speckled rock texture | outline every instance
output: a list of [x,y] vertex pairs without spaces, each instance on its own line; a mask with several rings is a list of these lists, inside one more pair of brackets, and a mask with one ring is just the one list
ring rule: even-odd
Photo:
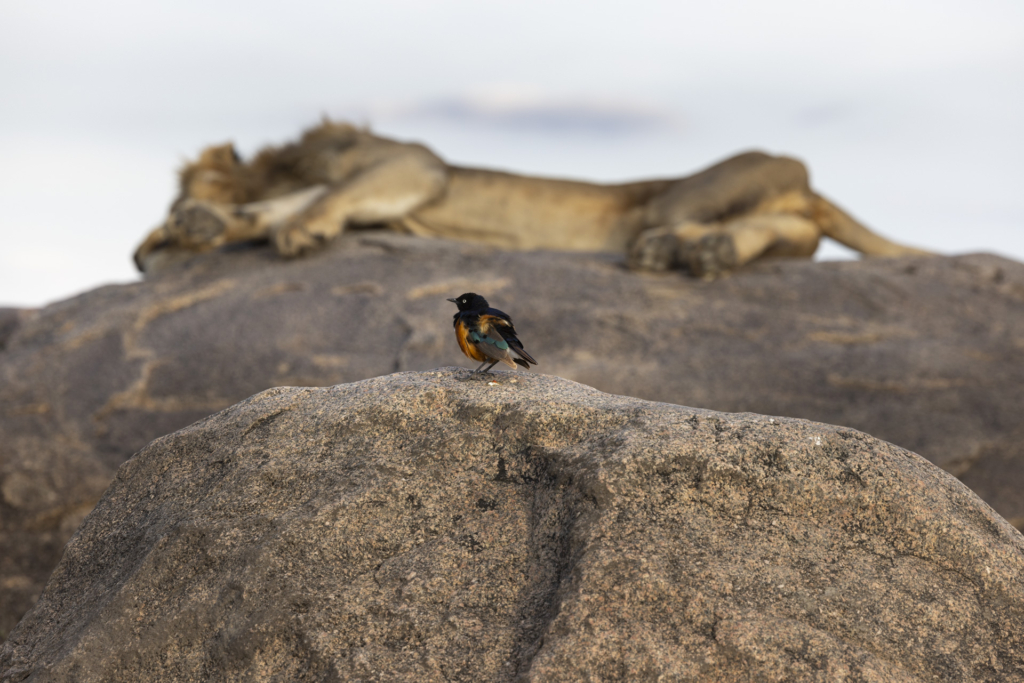
[[7,340],[22,323],[27,320],[35,314],[35,309],[24,309],[0,307],[0,352],[6,347]]
[[472,363],[460,354],[450,326],[454,307],[443,299],[476,290],[513,315],[527,348],[540,362],[539,371],[579,381],[605,391],[718,410],[793,416],[852,427],[913,450],[959,476],[1013,524],[1024,525],[1024,265],[992,256],[835,263],[766,262],[717,282],[699,282],[679,273],[649,275],[627,272],[619,263],[591,255],[503,252],[464,244],[359,232],[306,259],[282,262],[268,249],[240,249],[198,257],[152,281],[102,288],[17,318],[0,353],[0,640],[38,596],[67,539],[102,493],[118,466],[147,443],[271,386],[330,385],[394,372]]
[[751,414],[724,414],[606,394],[563,379],[527,373],[472,380],[467,370],[448,368],[433,372],[397,374],[329,388],[274,388],[151,444],[120,468],[113,483],[67,548],[42,597],[0,650],[0,681],[539,681],[1024,681],[1024,538],[959,481],[915,454],[851,429]]

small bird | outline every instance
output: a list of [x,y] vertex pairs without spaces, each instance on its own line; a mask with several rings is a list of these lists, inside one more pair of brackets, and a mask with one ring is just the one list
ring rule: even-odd
[[[488,372],[496,363],[501,362],[514,369],[519,365],[527,369],[533,364],[538,365],[537,361],[526,351],[518,338],[510,316],[502,311],[490,307],[485,298],[474,293],[466,293],[456,298],[446,299],[457,305],[458,311],[454,316],[453,323],[460,348],[467,357],[483,363],[473,374],[481,371]],[[519,358],[513,358],[510,351],[516,354]]]

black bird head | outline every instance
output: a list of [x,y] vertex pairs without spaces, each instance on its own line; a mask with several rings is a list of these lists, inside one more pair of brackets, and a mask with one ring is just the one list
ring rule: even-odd
[[474,293],[466,293],[458,297],[447,299],[457,305],[459,311],[474,311],[487,309],[489,306],[488,302],[481,296]]

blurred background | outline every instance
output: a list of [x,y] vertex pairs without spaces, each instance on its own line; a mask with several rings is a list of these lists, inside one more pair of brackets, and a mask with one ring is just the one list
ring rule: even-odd
[[[1024,3],[1019,0],[776,0],[587,2],[482,2],[475,0],[308,2],[113,0],[0,1],[0,305],[38,306],[105,283],[136,280],[131,253],[144,234],[161,220],[174,194],[177,168],[206,144],[233,140],[245,156],[266,144],[288,141],[323,115],[369,124],[380,134],[425,142],[449,162],[546,175],[612,181],[687,174],[747,148],[794,155],[808,162],[816,188],[892,239],[946,253],[990,251],[1024,261]],[[819,258],[849,258],[849,251],[832,243],[819,250]]]

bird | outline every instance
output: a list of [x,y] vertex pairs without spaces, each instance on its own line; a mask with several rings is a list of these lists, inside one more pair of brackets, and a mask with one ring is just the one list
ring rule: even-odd
[[[460,348],[467,357],[483,363],[472,374],[480,372],[489,372],[499,361],[514,369],[518,366],[529,369],[531,364],[538,365],[537,361],[523,348],[509,315],[495,308],[491,308],[484,297],[474,293],[465,293],[458,297],[446,299],[456,304],[458,311],[454,316],[453,323]],[[520,357],[512,357],[513,352]]]

